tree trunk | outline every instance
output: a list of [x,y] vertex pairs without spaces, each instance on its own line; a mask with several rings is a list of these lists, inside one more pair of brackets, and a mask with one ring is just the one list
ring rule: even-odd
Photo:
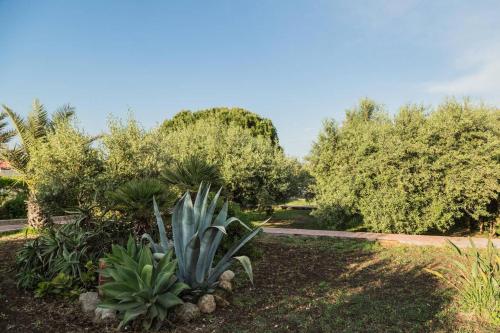
[[28,197],[27,204],[27,212],[28,224],[30,227],[38,229],[44,227],[50,223],[50,219],[47,215],[43,210],[39,202],[34,194],[30,193]]

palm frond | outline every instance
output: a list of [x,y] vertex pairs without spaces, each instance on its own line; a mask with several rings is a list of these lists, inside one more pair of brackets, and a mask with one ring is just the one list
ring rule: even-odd
[[0,145],[3,145],[9,142],[12,138],[16,136],[16,134],[15,130],[7,130],[8,123],[4,119],[9,116],[7,114],[2,112],[1,114],[0,112]]
[[32,112],[28,115],[27,126],[33,138],[37,139],[42,138],[46,136],[47,129],[50,124],[48,114],[43,104],[41,104],[39,100],[35,99],[32,106]]
[[53,130],[56,123],[70,120],[75,114],[75,108],[69,104],[65,104],[59,108],[53,113],[51,118],[50,125],[51,129]]
[[162,174],[163,179],[168,183],[177,186],[182,191],[190,190],[195,192],[201,182],[209,183],[215,186],[221,185],[221,177],[217,166],[208,162],[204,159],[196,155],[192,155],[184,160],[176,162],[171,168],[165,170]]
[[25,173],[26,171],[29,160],[29,156],[27,152],[23,146],[16,146],[11,149],[5,148],[0,150],[0,156],[4,159],[8,161],[12,168],[20,173]]
[[7,115],[10,119],[14,128],[14,130],[18,136],[21,142],[21,144],[27,144],[30,140],[29,134],[27,128],[27,124],[23,118],[18,114],[5,105],[2,105],[3,109],[3,113]]

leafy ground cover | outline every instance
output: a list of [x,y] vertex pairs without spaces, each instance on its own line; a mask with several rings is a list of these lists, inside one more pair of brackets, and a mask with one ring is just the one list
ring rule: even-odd
[[[263,251],[262,257],[254,263],[255,286],[251,287],[243,272],[238,272],[231,307],[218,309],[213,315],[206,316],[187,326],[175,328],[167,332],[387,332],[494,332],[496,328],[474,320],[469,315],[459,313],[454,291],[423,269],[441,264],[453,254],[447,249],[399,246],[385,247],[373,242],[319,238],[275,237],[263,235],[255,242]],[[15,252],[25,240],[23,232],[0,237],[0,332],[85,332],[89,331],[112,332],[117,325],[97,325],[80,314],[76,300],[53,298],[37,299],[30,293],[16,289],[13,268]]]

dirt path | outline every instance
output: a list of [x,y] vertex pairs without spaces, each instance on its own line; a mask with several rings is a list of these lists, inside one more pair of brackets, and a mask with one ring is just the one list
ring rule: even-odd
[[[394,242],[411,245],[422,246],[444,246],[448,243],[447,240],[451,241],[460,248],[466,248],[471,246],[468,237],[429,236],[425,235],[386,234],[382,233],[362,232],[333,231],[325,230],[293,229],[287,228],[263,228],[265,233],[275,235],[293,235],[302,236],[346,238],[355,239],[361,239],[373,241]],[[481,238],[473,237],[472,240],[477,248],[485,248],[488,240],[485,238]],[[494,246],[500,249],[500,239],[492,239]]]

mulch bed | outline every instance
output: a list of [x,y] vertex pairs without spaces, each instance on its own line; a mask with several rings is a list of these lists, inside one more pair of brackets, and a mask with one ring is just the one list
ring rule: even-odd
[[[346,322],[332,322],[331,331],[361,331],[346,326],[360,302],[377,301],[385,302],[389,298],[388,308],[379,311],[397,311],[402,302],[412,302],[411,298],[432,295],[437,287],[434,279],[421,273],[421,269],[399,267],[395,270],[391,269],[390,264],[369,251],[355,250],[338,253],[311,246],[293,246],[276,240],[259,241],[259,245],[263,250],[263,257],[254,263],[255,287],[251,285],[240,271],[235,286],[233,303],[230,307],[218,309],[215,314],[203,317],[188,325],[162,330],[164,332],[327,332],[324,321],[325,309],[314,304],[325,297],[325,291],[317,286],[333,286],[337,289],[363,294],[362,300],[355,298],[335,306],[335,313],[346,318]],[[95,324],[80,311],[77,300],[57,298],[36,299],[32,293],[16,289],[14,265],[15,252],[22,244],[22,240],[0,242],[0,332],[115,332],[116,325]],[[403,325],[397,331],[413,331],[414,323],[403,315],[394,317],[399,323],[381,320],[373,322],[373,327],[366,326],[366,331],[384,331],[392,325]],[[418,321],[427,320],[426,327],[430,328],[441,324],[433,322],[433,316],[444,303],[442,296],[430,297],[426,301],[431,309],[427,317],[414,319]],[[290,311],[290,301],[300,299],[296,308]],[[260,325],[258,330],[254,329],[256,324]]]

